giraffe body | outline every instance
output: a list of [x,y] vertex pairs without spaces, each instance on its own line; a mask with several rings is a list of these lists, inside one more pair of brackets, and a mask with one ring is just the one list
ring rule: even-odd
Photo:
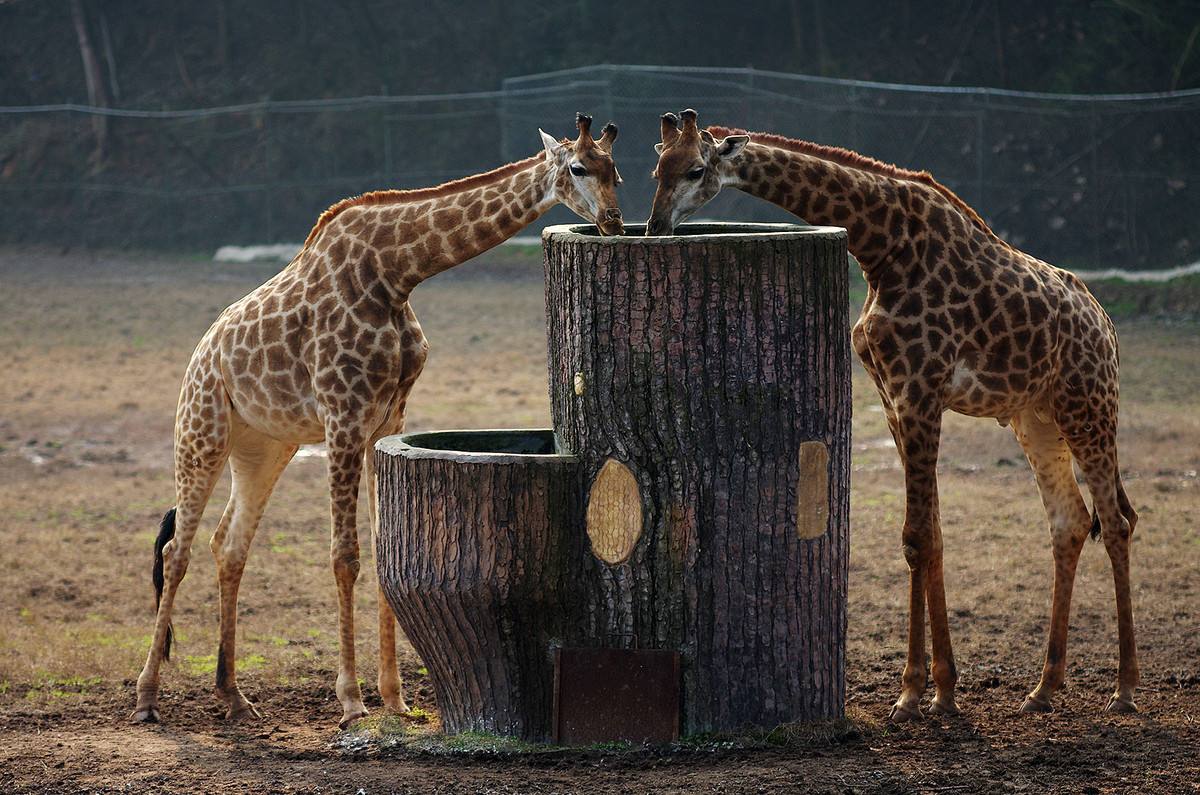
[[[598,141],[590,137],[590,118],[580,115],[578,140],[558,142],[543,133],[544,154],[429,190],[380,192],[341,202],[322,215],[302,250],[284,270],[225,310],[195,348],[185,375],[177,411],[174,450],[177,504],[164,521],[160,600],[151,648],[137,685],[136,721],[157,721],[159,666],[169,652],[170,616],[175,593],[187,569],[192,541],[211,493],[227,462],[232,474],[232,494],[211,540],[220,586],[220,628],[216,688],[231,718],[258,713],[237,686],[235,666],[237,592],[255,531],[275,483],[301,444],[324,441],[327,445],[331,516],[331,560],[338,591],[339,664],[336,691],[343,709],[342,726],[367,714],[356,676],[352,590],[360,568],[356,515],[359,485],[365,472],[368,481],[372,531],[376,528],[373,445],[380,437],[403,430],[406,401],[425,361],[429,347],[408,299],[417,284],[502,242],[561,200],[608,234],[622,231],[614,190],[619,179],[610,156],[617,129],[610,124]],[[379,688],[386,708],[407,712],[395,661],[395,618],[380,593],[379,611],[380,643]]]
[[[868,285],[868,295],[851,335],[853,346],[876,387],[904,469],[907,496],[901,547],[910,568],[908,657],[893,720],[920,718],[919,702],[926,687],[924,620],[928,613],[933,654],[932,675],[936,688],[930,712],[954,714],[957,673],[948,629],[936,471],[943,413],[948,410],[1010,424],[1032,467],[1049,521],[1055,571],[1050,632],[1042,677],[1023,705],[1025,711],[1047,711],[1064,678],[1066,637],[1075,568],[1085,537],[1098,526],[1112,564],[1117,606],[1120,662],[1117,687],[1108,709],[1133,712],[1138,673],[1129,583],[1129,543],[1137,518],[1120,481],[1116,443],[1118,398],[1118,340],[1112,322],[1079,278],[1020,251],[1001,240],[969,206],[927,174],[903,170],[845,150],[722,127],[698,128],[694,111],[686,111],[681,131],[673,114],[665,115],[656,175],[659,185],[647,232],[663,235],[729,184],[778,205],[812,223],[843,226]],[[1071,464],[1078,463],[1093,499],[1094,519],[1086,507]]]

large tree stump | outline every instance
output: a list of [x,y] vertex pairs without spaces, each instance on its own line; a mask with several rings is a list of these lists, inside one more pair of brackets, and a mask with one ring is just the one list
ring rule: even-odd
[[376,445],[380,526],[376,555],[381,587],[405,634],[429,669],[446,732],[478,731],[546,741],[552,734],[554,673],[553,646],[563,634],[569,558],[568,543],[580,512],[575,458],[556,454],[552,430],[515,431],[451,431],[388,437]]
[[850,385],[846,237],[843,229],[754,224],[683,225],[673,237],[598,237],[592,227],[552,227],[544,233],[551,402],[555,432],[564,449],[576,455],[591,552],[574,561],[579,598],[569,640],[580,645],[679,649],[683,664],[683,725],[685,732],[732,729],[843,715],[849,500]]

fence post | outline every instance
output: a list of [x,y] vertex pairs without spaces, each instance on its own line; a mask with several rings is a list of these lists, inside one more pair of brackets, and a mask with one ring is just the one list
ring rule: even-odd
[[263,115],[263,122],[265,135],[264,140],[265,225],[267,240],[262,242],[269,243],[274,242],[273,215],[274,183],[271,159],[272,138],[269,108],[264,108]]
[[985,167],[984,148],[985,144],[984,123],[985,109],[980,109],[976,115],[976,171],[977,193],[975,202],[981,214],[987,217],[986,202],[987,197],[984,174]]
[[1089,119],[1089,129],[1091,150],[1089,159],[1091,171],[1088,185],[1092,200],[1090,203],[1092,207],[1092,246],[1093,250],[1091,268],[1100,267],[1100,234],[1102,225],[1099,203],[1102,194],[1099,183],[1098,152],[1099,144],[1097,134],[1098,121],[1096,112],[1095,101],[1088,101]]

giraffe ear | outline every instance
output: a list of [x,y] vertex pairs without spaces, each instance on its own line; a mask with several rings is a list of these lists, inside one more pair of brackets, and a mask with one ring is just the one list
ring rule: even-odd
[[717,157],[723,159],[729,159],[737,156],[744,150],[750,139],[748,135],[730,135],[719,142],[716,148]]
[[553,137],[539,128],[539,133],[544,147],[548,157],[552,159],[557,158],[564,148],[563,144]]

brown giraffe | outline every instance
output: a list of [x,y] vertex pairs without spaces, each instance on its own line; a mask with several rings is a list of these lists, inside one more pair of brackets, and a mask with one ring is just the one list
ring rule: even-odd
[[[578,139],[558,141],[542,131],[543,153],[498,169],[428,189],[374,192],[339,202],[322,214],[296,258],[273,278],[224,311],[200,341],[187,368],[176,413],[174,455],[177,502],[164,519],[156,547],[155,585],[159,600],[152,645],[138,681],[134,721],[158,721],[159,663],[170,655],[172,602],[188,565],[191,543],[212,490],[228,459],[232,473],[232,494],[211,541],[220,583],[220,628],[216,688],[231,718],[258,713],[237,687],[235,672],[236,601],[240,580],[255,531],[275,482],[301,443],[326,442],[332,519],[331,559],[337,585],[340,656],[336,692],[343,709],[342,726],[367,714],[356,676],[352,590],[360,567],[356,507],[363,470],[368,478],[372,531],[376,525],[373,442],[403,429],[406,399],[424,364],[428,345],[407,298],[426,279],[505,241],[560,201],[610,235],[624,231],[614,191],[620,181],[610,153],[618,128],[609,123],[598,141],[590,135],[591,117],[577,116]],[[386,707],[406,712],[396,663],[394,616],[380,593],[379,689]]]
[[[844,150],[776,136],[720,127],[698,128],[695,111],[684,111],[682,130],[673,114],[663,116],[656,194],[647,234],[666,234],[729,184],[780,206],[811,223],[843,226],[868,283],[868,297],[852,333],[852,343],[876,386],[905,472],[906,510],[901,542],[910,571],[909,641],[901,693],[890,715],[897,722],[921,717],[919,702],[926,686],[924,623],[927,602],[932,643],[933,713],[954,714],[956,673],[947,620],[936,470],[943,413],[948,410],[1010,423],[1031,465],[1049,520],[1055,568],[1048,647],[1040,683],[1025,699],[1022,711],[1050,711],[1052,694],[1063,684],[1070,600],[1078,556],[1089,530],[1102,536],[1111,562],[1116,594],[1120,660],[1117,688],[1106,707],[1113,712],[1135,712],[1134,691],[1139,679],[1130,594],[1129,543],[1137,518],[1120,481],[1116,443],[1118,406],[1118,350],[1114,325],[1078,277],[1027,255],[1001,240],[965,202],[924,172],[909,171]],[[1074,476],[1072,459],[1080,466],[1094,502],[1090,515]]]

